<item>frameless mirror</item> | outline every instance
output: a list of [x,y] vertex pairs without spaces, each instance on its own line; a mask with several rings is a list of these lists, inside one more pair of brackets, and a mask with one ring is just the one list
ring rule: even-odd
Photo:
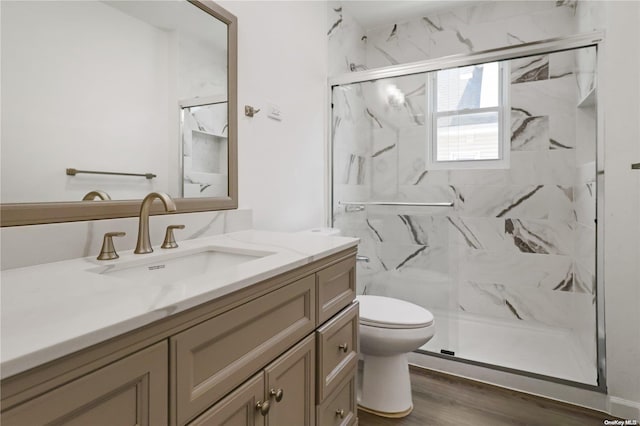
[[179,211],[202,211],[237,207],[236,109],[236,18],[211,1],[108,1],[89,0],[77,2],[61,1],[1,1],[2,141],[1,178],[2,226],[135,215],[140,198],[153,191],[165,192],[178,200]]

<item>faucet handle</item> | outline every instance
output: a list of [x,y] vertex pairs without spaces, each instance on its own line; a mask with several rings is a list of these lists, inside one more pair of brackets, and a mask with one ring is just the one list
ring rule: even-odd
[[175,248],[179,247],[175,240],[173,232],[174,229],[184,229],[186,225],[169,225],[166,230],[165,238],[161,247],[165,249]]
[[113,242],[112,237],[122,237],[127,234],[124,232],[109,232],[104,234],[103,243],[100,253],[96,260],[111,260],[119,258],[119,256],[116,251]]

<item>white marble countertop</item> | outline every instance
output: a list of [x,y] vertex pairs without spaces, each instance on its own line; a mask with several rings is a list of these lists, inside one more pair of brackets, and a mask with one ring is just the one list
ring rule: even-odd
[[[131,251],[121,251],[119,260],[99,261],[92,257],[71,260],[1,271],[0,377],[5,378],[161,319],[343,250],[357,245],[359,239],[343,237],[314,235],[306,233],[283,233],[250,230],[179,242],[180,248],[165,250],[156,248],[152,254],[136,255]],[[208,247],[241,252],[259,252],[265,256],[234,266],[216,267],[215,273],[193,276],[166,284],[126,279],[102,273],[125,265],[160,262],[167,257],[177,257],[202,250]]]

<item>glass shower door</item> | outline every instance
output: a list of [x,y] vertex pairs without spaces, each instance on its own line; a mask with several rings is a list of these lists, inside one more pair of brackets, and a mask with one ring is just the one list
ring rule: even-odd
[[599,386],[597,330],[600,288],[596,278],[596,201],[598,190],[596,179],[597,143],[596,48],[592,46],[508,60],[453,68],[334,86],[332,90],[333,226],[361,239],[357,277],[358,293],[388,296],[411,301],[433,312],[437,331],[433,339],[420,349],[424,352],[450,355],[455,359],[562,382]]
[[344,235],[358,237],[361,241],[358,253],[361,257],[357,265],[357,293],[387,296],[409,301],[427,309],[435,315],[436,334],[424,349],[440,353],[442,349],[453,355],[457,349],[457,335],[454,322],[449,321],[450,313],[457,310],[456,266],[450,259],[448,213],[454,209],[456,193],[447,183],[446,171],[427,171],[425,167],[426,156],[425,97],[427,75],[424,73],[393,78],[336,86],[332,89],[333,215],[333,226],[340,229]]

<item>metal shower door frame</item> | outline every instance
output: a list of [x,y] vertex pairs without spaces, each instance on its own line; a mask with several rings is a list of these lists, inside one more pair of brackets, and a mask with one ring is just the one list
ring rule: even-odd
[[[448,68],[475,65],[482,63],[516,59],[525,57],[590,47],[596,47],[596,88],[600,87],[602,82],[601,74],[602,66],[600,59],[599,45],[604,41],[604,34],[601,30],[591,32],[555,38],[466,54],[459,54],[433,59],[343,74],[329,78],[326,95],[327,102],[326,109],[327,125],[325,133],[325,225],[331,227],[333,223],[333,174],[332,93],[335,86],[365,82],[394,77],[431,72]],[[606,376],[606,346],[604,304],[604,220],[597,220],[604,217],[604,120],[601,106],[596,97],[596,278],[595,296],[596,300],[596,329],[597,385],[592,385],[526,371],[424,351],[417,351],[426,355],[439,357],[507,372],[595,391],[603,393],[607,393]]]

